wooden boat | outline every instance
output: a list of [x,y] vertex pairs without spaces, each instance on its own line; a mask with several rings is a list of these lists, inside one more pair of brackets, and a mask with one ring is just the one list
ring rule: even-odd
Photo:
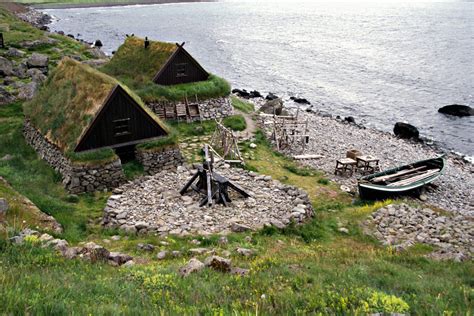
[[437,157],[412,163],[365,176],[360,179],[358,184],[360,199],[384,199],[400,195],[412,194],[419,191],[420,188],[438,178],[444,173],[445,167],[445,162],[444,155]]

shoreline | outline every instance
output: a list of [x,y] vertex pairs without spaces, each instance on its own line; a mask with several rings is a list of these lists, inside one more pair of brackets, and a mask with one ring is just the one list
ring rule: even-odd
[[[308,134],[310,139],[304,151],[300,151],[300,147],[294,147],[280,152],[290,157],[297,155],[305,154],[323,156],[319,159],[305,160],[300,160],[301,163],[322,171],[332,180],[353,193],[357,193],[357,179],[362,175],[357,173],[349,177],[334,174],[335,160],[346,157],[347,150],[356,149],[367,155],[379,157],[382,170],[424,159],[432,158],[441,153],[446,153],[447,169],[444,175],[434,182],[434,184],[425,188],[424,196],[418,198],[423,202],[448,211],[453,214],[460,214],[474,219],[474,195],[471,189],[474,185],[474,164],[465,158],[438,145],[429,145],[423,142],[418,142],[399,138],[388,132],[347,122],[342,119],[338,119],[333,116],[314,112],[308,112],[299,110],[299,116],[308,122]],[[260,99],[247,99],[259,109],[266,100]],[[297,110],[284,104],[284,109],[294,115]]]
[[75,3],[53,4],[28,4],[31,8],[39,10],[60,9],[86,8],[103,7],[118,7],[123,6],[146,5],[169,4],[187,3],[216,2],[218,0],[140,0],[126,1],[112,2],[104,0],[104,2],[96,3],[81,3],[73,4]]

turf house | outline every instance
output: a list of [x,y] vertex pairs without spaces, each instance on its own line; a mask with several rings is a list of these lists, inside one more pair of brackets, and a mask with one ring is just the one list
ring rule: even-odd
[[125,42],[121,45],[110,61],[101,70],[125,83],[130,87],[145,101],[146,105],[162,119],[195,121],[225,117],[233,114],[229,97],[230,93],[230,85],[223,79],[206,71],[186,50],[184,44],[175,44],[149,40],[132,36],[126,38]]
[[94,69],[69,58],[64,58],[48,78],[44,85],[34,99],[25,105],[25,119],[24,133],[26,140],[38,153],[41,157],[62,174],[64,184],[69,191],[75,193],[88,192],[116,187],[125,181],[122,162],[135,158],[144,166],[145,171],[151,173],[180,164],[182,159],[178,148],[169,141],[170,137],[167,126],[141,102],[139,97],[113,78]]

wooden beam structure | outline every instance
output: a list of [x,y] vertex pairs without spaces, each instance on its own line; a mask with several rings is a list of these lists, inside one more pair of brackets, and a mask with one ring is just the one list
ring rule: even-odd
[[[228,179],[215,172],[213,164],[214,162],[213,154],[208,145],[204,145],[204,151],[205,157],[203,165],[198,167],[198,171],[190,179],[180,191],[180,195],[184,195],[190,187],[191,188],[203,196],[199,204],[201,207],[206,205],[211,207],[214,203],[228,205],[231,201],[229,196],[228,189],[231,188],[245,198],[251,197],[243,188],[242,188]],[[197,185],[192,184],[197,180]]]
[[227,163],[238,162],[243,165],[245,164],[244,160],[241,155],[240,150],[238,146],[238,139],[234,132],[223,125],[221,121],[216,121],[216,129],[213,134],[211,138],[210,145],[216,154],[219,153],[218,155]]

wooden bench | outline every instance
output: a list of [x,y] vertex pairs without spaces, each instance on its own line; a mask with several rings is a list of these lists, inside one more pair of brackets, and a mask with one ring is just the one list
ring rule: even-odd
[[353,159],[349,158],[342,158],[337,160],[336,161],[336,166],[334,174],[337,175],[338,173],[342,175],[343,173],[350,172],[351,177],[357,165],[357,161]]

